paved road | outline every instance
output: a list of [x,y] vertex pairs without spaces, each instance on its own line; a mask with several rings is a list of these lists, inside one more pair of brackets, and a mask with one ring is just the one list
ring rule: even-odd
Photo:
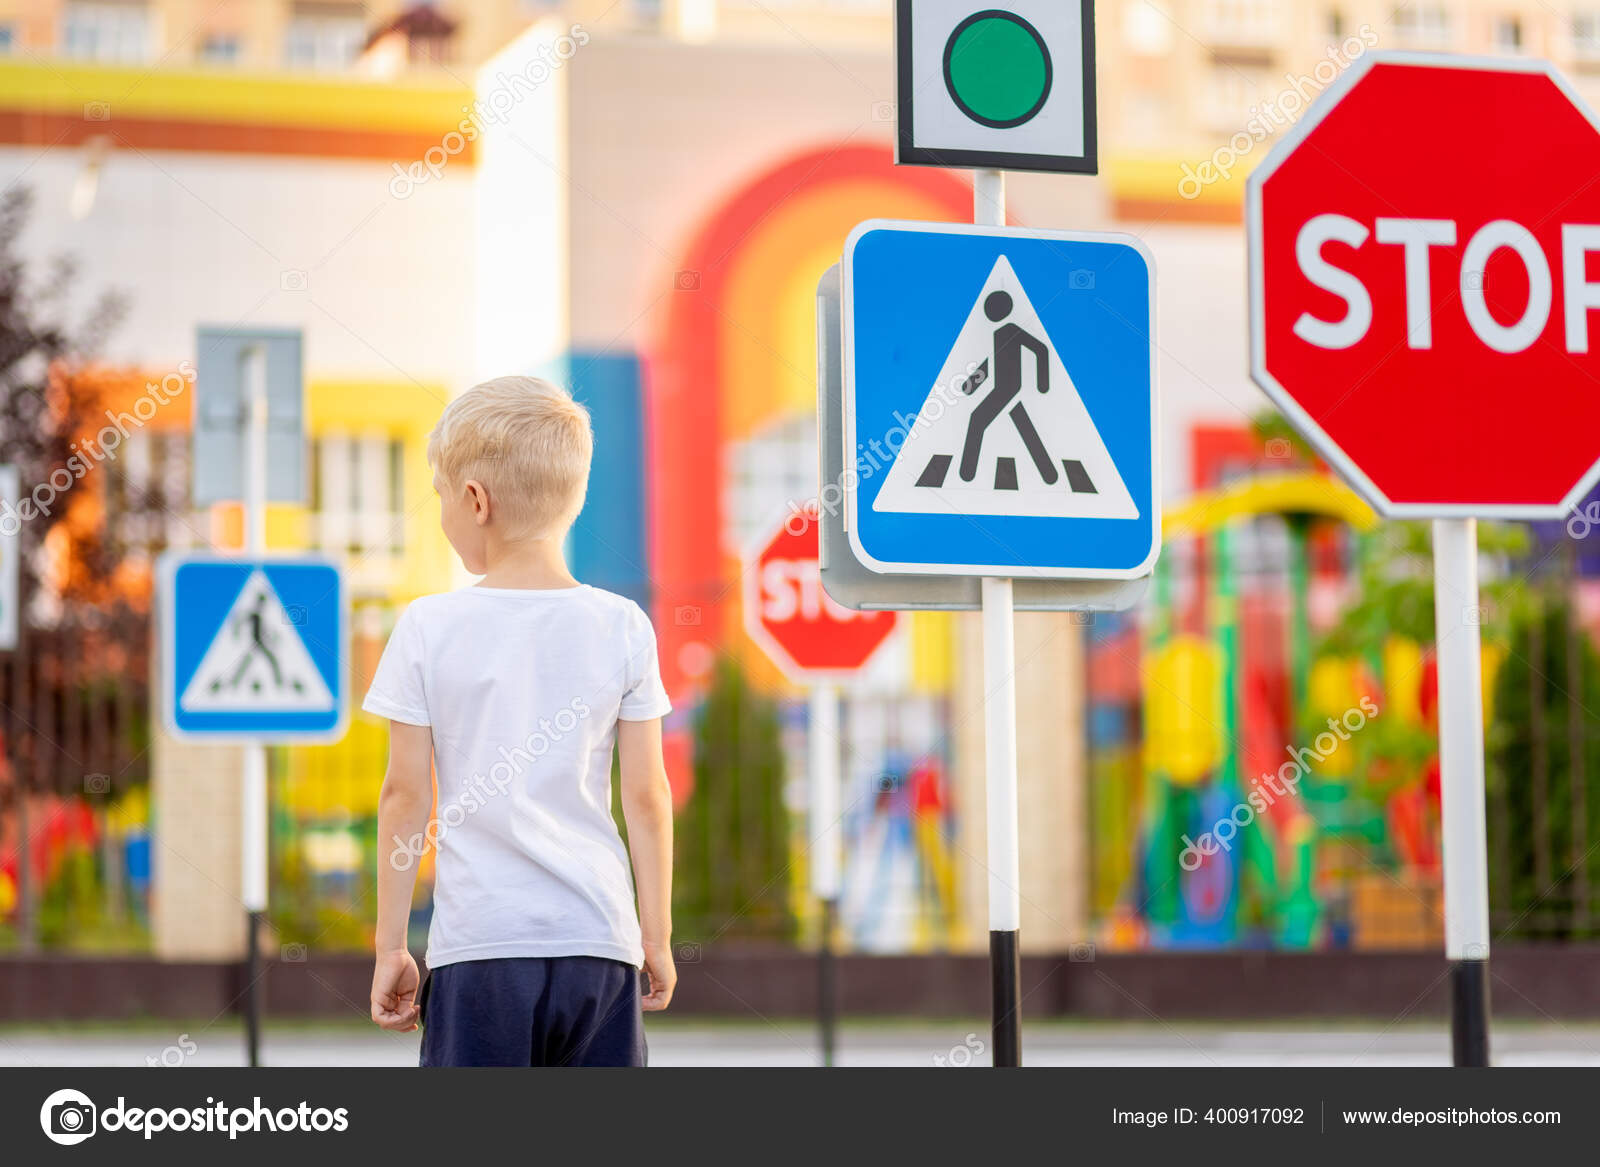
[[[1178,1024],[1137,1026],[1040,1024],[1024,1031],[1025,1060],[1032,1065],[1140,1066],[1392,1066],[1449,1064],[1448,1038],[1443,1027],[1325,1029]],[[0,1066],[149,1065],[233,1066],[244,1063],[239,1029],[230,1021],[203,1029],[161,1028],[148,1023],[129,1029],[0,1029]],[[660,1066],[806,1066],[817,1064],[816,1037],[806,1022],[708,1024],[684,1021],[651,1024],[649,1035],[652,1064]],[[838,1062],[843,1066],[918,1066],[986,1064],[981,1023],[849,1024],[841,1034]],[[264,1062],[275,1066],[415,1065],[418,1038],[344,1026],[318,1027],[269,1027],[264,1044]],[[1600,1026],[1504,1025],[1495,1030],[1495,1061],[1502,1065],[1600,1065]]]

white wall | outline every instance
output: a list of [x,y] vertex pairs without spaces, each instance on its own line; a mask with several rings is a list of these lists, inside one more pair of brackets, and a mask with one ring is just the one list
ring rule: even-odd
[[193,354],[196,323],[299,326],[305,330],[308,375],[460,384],[473,372],[472,179],[464,164],[398,200],[389,190],[393,173],[387,163],[153,151],[113,151],[102,172],[91,211],[78,221],[67,210],[86,157],[81,149],[0,148],[0,187],[19,181],[33,189],[36,201],[23,247],[32,258],[71,253],[82,262],[78,293],[86,298],[98,289],[118,289],[128,298],[128,314],[102,354],[114,361],[165,367]]

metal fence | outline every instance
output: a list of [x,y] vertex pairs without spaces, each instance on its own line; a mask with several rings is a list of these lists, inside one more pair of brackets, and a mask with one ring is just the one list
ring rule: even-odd
[[148,793],[150,729],[149,672],[150,620],[126,608],[110,613],[87,608],[64,613],[49,627],[23,625],[16,650],[0,655],[0,729],[5,763],[0,772],[0,921],[0,943],[26,948],[38,945],[94,949],[136,947],[145,943],[150,867]]

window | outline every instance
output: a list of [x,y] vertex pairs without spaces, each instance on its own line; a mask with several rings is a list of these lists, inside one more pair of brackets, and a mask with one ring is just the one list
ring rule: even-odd
[[1216,64],[1211,68],[1203,97],[1202,113],[1209,128],[1230,133],[1241,128],[1251,116],[1250,109],[1269,88],[1272,78],[1262,70],[1254,67],[1225,62]]
[[105,489],[106,529],[118,558],[146,560],[164,550],[205,544],[206,520],[192,514],[189,502],[190,434],[182,432],[156,431],[146,428],[129,432],[113,456],[99,463]]
[[9,54],[16,46],[15,27],[8,23],[0,23],[0,54]]
[[212,64],[233,64],[237,62],[240,54],[240,42],[237,36],[230,34],[213,34],[205,36],[200,49],[200,59],[204,62]]
[[404,442],[381,435],[326,434],[311,439],[310,446],[312,468],[311,505],[317,546],[327,552],[350,557],[359,583],[367,575],[380,580],[392,566],[391,557],[404,553],[403,475],[405,460]]
[[366,20],[361,5],[331,5],[299,3],[294,6],[286,34],[285,61],[290,68],[324,71],[338,71],[350,67],[364,49],[367,38]]
[[[790,505],[798,506],[817,498],[818,451],[815,419],[794,417],[774,422],[744,441],[729,444],[724,453],[723,545],[732,555],[739,555],[773,523],[791,513]],[[885,473],[888,467],[880,466],[878,472]],[[861,474],[868,474],[865,462]]]
[[1136,91],[1123,95],[1123,135],[1130,144],[1138,146],[1158,146],[1169,143],[1175,124],[1168,99],[1162,94],[1145,91]]
[[1393,11],[1392,24],[1399,39],[1408,46],[1434,48],[1447,47],[1451,40],[1452,33],[1449,13],[1441,5],[1428,5],[1411,3],[1399,6]]
[[1211,0],[1208,9],[1208,32],[1212,40],[1225,44],[1248,45],[1276,44],[1281,30],[1281,8],[1277,0]]
[[1173,39],[1173,22],[1164,7],[1149,0],[1137,0],[1124,11],[1124,38],[1127,48],[1132,52],[1150,55],[1161,55],[1171,50]]
[[64,9],[61,42],[63,54],[69,57],[109,63],[143,63],[153,58],[154,41],[151,14],[143,3],[126,0],[69,0]]
[[1523,31],[1521,21],[1515,17],[1501,17],[1493,22],[1492,44],[1496,51],[1510,54],[1519,53],[1523,47]]
[[1600,59],[1600,12],[1586,12],[1575,14],[1572,19],[1572,34],[1573,48],[1575,55],[1586,60]]

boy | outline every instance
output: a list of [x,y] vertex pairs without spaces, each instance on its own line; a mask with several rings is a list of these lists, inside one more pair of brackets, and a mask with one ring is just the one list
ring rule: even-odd
[[[502,377],[474,387],[446,408],[427,446],[445,536],[479,585],[414,601],[393,629],[363,708],[391,721],[390,758],[380,798],[377,931],[370,1014],[381,1028],[404,1032],[423,1026],[421,1065],[644,1065],[646,1056],[641,1011],[666,1009],[677,981],[670,949],[671,803],[662,756],[660,719],[670,708],[658,674],[654,630],[634,602],[576,581],[563,561],[562,540],[583,504],[593,447],[589,416],[565,391],[534,377]],[[405,944],[416,863],[430,842],[437,847],[437,863],[425,985]],[[612,744],[620,755],[621,799],[630,839],[625,849],[611,815]],[[439,813],[428,821],[436,769]]]

